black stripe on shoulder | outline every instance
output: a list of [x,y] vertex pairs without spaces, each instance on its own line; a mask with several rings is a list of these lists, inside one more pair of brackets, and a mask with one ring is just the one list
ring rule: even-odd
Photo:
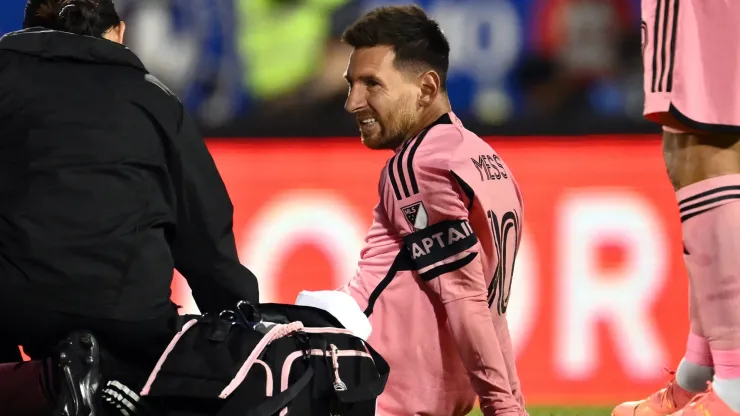
[[410,140],[405,143],[402,148],[395,157],[397,158],[397,170],[399,177],[399,181],[403,189],[403,195],[407,198],[411,196],[409,193],[409,189],[407,185],[405,175],[403,171],[403,162],[404,156],[409,148],[413,140]]
[[423,131],[419,137],[415,141],[411,147],[407,161],[407,167],[409,174],[409,179],[412,191],[412,195],[415,195],[419,193],[418,185],[413,167],[413,160],[417,150],[429,130]]
[[453,124],[449,114],[446,113],[441,116],[432,124],[419,134],[412,146],[407,159],[407,169],[409,173],[409,180],[413,196],[419,193],[418,183],[417,182],[413,167],[413,160],[416,152],[422,141],[428,133],[434,126],[444,124]]
[[398,154],[397,154],[391,158],[388,163],[387,168],[388,177],[394,192],[395,196],[397,200],[401,200],[401,196],[397,180],[394,174],[394,162]]
[[467,206],[467,210],[470,211],[472,207],[474,200],[475,195],[474,191],[470,185],[465,182],[462,178],[453,171],[450,171],[454,179],[458,182],[469,201]]

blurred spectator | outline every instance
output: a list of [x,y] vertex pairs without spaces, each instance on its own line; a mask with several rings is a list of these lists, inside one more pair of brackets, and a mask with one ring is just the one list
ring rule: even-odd
[[338,40],[338,32],[356,16],[357,3],[350,0],[128,0],[123,8],[124,18],[130,21],[130,35],[128,45],[137,52],[149,69],[175,90],[206,126],[218,126],[232,121],[235,117],[255,111],[283,111],[337,94],[344,86],[342,75],[349,51]]
[[249,97],[243,87],[241,63],[237,55],[234,42],[237,23],[235,19],[234,6],[231,0],[117,0],[116,4],[124,20],[128,22],[127,45],[137,53],[149,70],[175,91],[188,108],[203,126],[218,125],[228,122],[246,112]]
[[590,109],[588,106],[586,90],[582,85],[574,81],[558,62],[550,58],[534,55],[526,57],[518,71],[517,79],[520,87],[524,93],[524,107],[526,111],[522,117],[541,120],[552,118],[582,117],[587,115]]
[[582,81],[588,81],[608,74],[616,68],[618,60],[619,45],[623,35],[636,29],[638,21],[632,12],[629,0],[542,0],[536,13],[537,24],[533,27],[537,37],[536,49],[540,53],[557,61],[564,70]]
[[245,62],[245,84],[259,105],[274,110],[283,109],[287,111],[346,92],[346,84],[342,76],[351,50],[339,41],[339,37],[346,26],[358,16],[358,2],[351,0],[238,0],[241,19],[238,43],[242,58]]
[[[128,44],[154,74],[174,90],[198,120],[206,134],[221,136],[309,136],[356,135],[356,125],[342,110],[347,87],[342,77],[350,50],[338,40],[343,29],[373,6],[405,2],[401,0],[116,0],[117,5],[128,24]],[[449,93],[457,114],[472,128],[484,134],[563,134],[655,131],[652,125],[642,121],[642,80],[639,38],[639,0],[414,0],[438,20],[451,42]],[[19,29],[24,0],[0,1],[0,33]]]

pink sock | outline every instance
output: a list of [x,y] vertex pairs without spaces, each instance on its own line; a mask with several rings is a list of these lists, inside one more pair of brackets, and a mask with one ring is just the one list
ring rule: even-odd
[[709,343],[707,339],[694,333],[689,333],[686,350],[685,359],[690,362],[697,365],[710,367],[713,366],[713,358]]
[[52,373],[50,369],[51,364],[47,361],[32,361],[24,363],[14,363],[0,364],[0,403],[2,403],[3,414],[33,416],[47,416],[54,410],[56,390],[52,381]]
[[[740,194],[735,190],[740,188],[740,174],[733,174],[708,179],[689,185],[677,191],[685,247],[688,253],[684,257],[691,285],[691,291],[701,323],[701,332],[709,341],[716,377],[723,379],[740,378],[740,310],[737,306],[740,301],[740,209]],[[692,359],[703,360],[706,352],[703,346],[696,346],[692,354]]]
[[714,362],[715,371],[715,375],[719,378],[727,380],[732,379],[740,378],[740,349],[730,350],[716,350],[712,349],[712,354]]
[[705,391],[707,387],[707,383],[711,381],[714,374],[711,352],[708,341],[703,337],[693,332],[689,332],[685,356],[681,361],[676,372],[676,383],[673,383],[673,396],[677,406],[682,407],[697,393]]

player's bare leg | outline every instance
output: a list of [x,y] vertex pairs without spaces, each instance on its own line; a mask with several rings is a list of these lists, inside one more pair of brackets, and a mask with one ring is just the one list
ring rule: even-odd
[[705,391],[714,374],[715,363],[718,368],[718,379],[739,377],[720,362],[713,359],[713,354],[723,356],[740,347],[740,342],[735,342],[733,337],[740,339],[740,310],[732,306],[740,296],[740,275],[733,275],[733,270],[740,265],[734,252],[740,248],[740,238],[733,240],[732,228],[740,226],[740,137],[724,135],[675,133],[666,131],[663,135],[664,156],[669,178],[677,191],[684,236],[686,266],[689,273],[691,299],[690,304],[691,329],[688,339],[686,353],[679,366],[675,377],[665,387],[644,400],[620,404],[612,413],[616,416],[632,414],[637,410],[654,415],[666,415],[683,408],[694,396]]
[[685,261],[699,322],[698,331],[692,326],[697,345],[703,343],[702,349],[709,348],[711,359],[701,363],[701,357],[677,379],[684,380],[682,387],[696,392],[699,388],[699,383],[710,377],[706,367],[714,366],[713,388],[698,396],[679,413],[686,414],[731,414],[740,413],[740,306],[740,197],[740,136],[709,134],[686,134],[665,132],[664,137],[664,152],[668,174],[677,191],[685,249]]
[[[691,299],[691,328],[686,354],[668,388],[654,395],[651,399],[618,407],[614,414],[637,413],[639,406],[651,415],[665,414],[674,408],[695,409],[700,402],[705,415],[732,412],[719,398],[740,411],[740,403],[734,404],[732,395],[740,392],[730,380],[740,376],[733,364],[739,364],[737,349],[740,344],[740,308],[732,309],[740,297],[740,170],[740,96],[737,54],[728,54],[737,49],[740,33],[737,17],[740,13],[740,1],[671,0],[641,0],[641,33],[642,41],[644,105],[643,115],[648,120],[664,126],[663,147],[667,172],[675,189],[680,210],[684,244],[684,258],[689,276]],[[706,382],[713,379],[718,393],[704,393]],[[685,404],[687,396],[694,396],[689,407]]]

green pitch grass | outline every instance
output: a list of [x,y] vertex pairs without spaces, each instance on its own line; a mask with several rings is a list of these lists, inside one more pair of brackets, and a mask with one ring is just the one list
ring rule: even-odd
[[[536,406],[526,408],[530,416],[609,416],[613,407],[558,407]],[[482,412],[475,410],[467,416],[482,416]]]

